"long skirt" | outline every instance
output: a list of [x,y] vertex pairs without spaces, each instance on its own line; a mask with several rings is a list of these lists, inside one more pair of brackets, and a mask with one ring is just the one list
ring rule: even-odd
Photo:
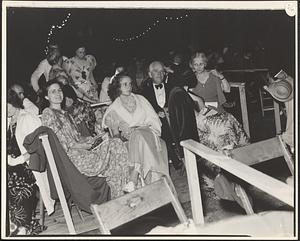
[[129,158],[134,164],[135,168],[139,173],[144,180],[146,184],[152,183],[160,178],[164,175],[168,177],[170,176],[169,174],[168,161],[167,150],[165,142],[159,137],[148,127],[139,127],[132,132],[129,139]]

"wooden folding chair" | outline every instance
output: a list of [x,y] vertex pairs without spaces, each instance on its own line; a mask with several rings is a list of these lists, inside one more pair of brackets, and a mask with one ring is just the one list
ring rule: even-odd
[[233,150],[232,153],[234,159],[239,161],[249,166],[260,163],[279,157],[283,156],[292,175],[294,175],[294,163],[290,153],[286,145],[283,141],[281,135],[272,138],[247,145]]
[[111,234],[110,230],[120,226],[146,214],[165,205],[170,203],[172,204],[179,219],[181,223],[187,222],[187,218],[176,195],[175,196],[169,181],[167,177],[162,177],[161,179],[132,192],[100,205],[94,204],[91,205],[91,209],[93,213],[97,219],[99,223],[99,229],[102,234]]
[[[250,166],[251,165],[271,159],[280,156],[284,156],[292,173],[294,174],[293,163],[286,152],[286,148],[280,137],[271,138],[271,139],[251,144],[247,146],[235,149],[233,153],[233,158],[226,156],[207,147],[193,140],[187,140],[180,142],[184,149],[185,162],[187,174],[193,217],[195,224],[203,225],[204,223],[203,209],[202,204],[197,166],[196,159],[196,155],[200,156],[220,167],[224,170],[232,174],[274,197],[291,206],[294,207],[294,188],[280,181],[257,170]],[[244,197],[243,203],[245,206],[249,205],[248,201],[245,196]],[[246,193],[241,189],[237,194],[241,195],[241,197]]]
[[[70,234],[76,234],[76,233],[70,210],[74,206],[76,209],[78,213],[81,220],[84,220],[83,216],[80,209],[79,208],[76,204],[70,202],[68,203],[65,196],[61,182],[55,162],[54,158],[48,138],[48,134],[44,134],[38,137],[42,140],[42,144],[44,148],[50,168],[58,195],[60,203],[62,207],[63,212],[66,222],[68,230]],[[44,226],[44,206],[42,200],[40,196],[40,213],[41,225]]]

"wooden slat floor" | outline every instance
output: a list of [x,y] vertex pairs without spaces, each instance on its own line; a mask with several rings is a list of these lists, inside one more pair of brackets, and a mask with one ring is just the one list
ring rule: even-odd
[[[49,217],[46,213],[45,216],[45,221],[44,225],[48,228],[39,235],[65,235],[69,234],[63,213],[63,212],[59,203],[56,204],[55,212],[50,216]],[[72,217],[75,229],[78,234],[86,232],[93,230],[96,230],[98,227],[97,221],[92,214],[82,211],[83,220],[82,221],[75,207],[72,207],[71,212]]]

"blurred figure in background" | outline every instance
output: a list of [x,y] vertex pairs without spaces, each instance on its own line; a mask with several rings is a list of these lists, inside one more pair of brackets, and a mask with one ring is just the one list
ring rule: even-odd
[[95,57],[91,55],[86,54],[86,49],[84,44],[79,44],[78,42],[75,53],[75,56],[63,62],[63,67],[71,78],[72,78],[74,87],[82,94],[82,98],[86,101],[91,103],[95,103],[99,102],[98,93],[97,91],[98,87],[93,75],[93,72],[97,64]]
[[17,84],[13,84],[11,87],[12,90],[15,91],[19,99],[21,100],[25,110],[28,112],[33,113],[31,114],[37,115],[39,114],[39,110],[37,106],[33,103],[26,97],[25,96],[24,89],[21,85]]
[[[41,77],[43,74],[46,82],[49,80],[49,73],[52,67],[49,62],[49,59],[53,57],[53,54],[56,54],[60,56],[61,54],[59,47],[56,43],[51,43],[53,44],[49,44],[48,49],[47,57],[40,62],[38,66],[34,71],[31,76],[31,83],[32,87],[36,93],[40,89],[39,82],[40,77]],[[66,60],[67,59],[64,55],[62,60]]]

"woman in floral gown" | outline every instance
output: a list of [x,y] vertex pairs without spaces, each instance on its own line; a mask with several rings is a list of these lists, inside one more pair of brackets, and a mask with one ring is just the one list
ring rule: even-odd
[[93,72],[97,64],[94,56],[90,55],[86,55],[86,50],[84,46],[79,46],[76,50],[76,55],[68,60],[64,61],[63,66],[67,73],[72,79],[74,84],[74,87],[82,94],[82,98],[90,102],[95,103],[99,101],[97,90],[97,84],[93,76]]
[[55,133],[70,159],[80,172],[88,176],[102,176],[107,177],[107,183],[110,185],[112,198],[115,198],[123,194],[122,188],[127,182],[129,178],[131,165],[128,158],[128,153],[125,144],[118,138],[110,138],[103,141],[102,144],[91,150],[92,144],[96,139],[92,137],[82,137],[78,131],[78,128],[72,117],[60,107],[63,100],[63,94],[61,86],[59,82],[53,80],[46,83],[46,99],[50,102],[50,107],[45,109],[42,114],[42,124],[52,129]]

